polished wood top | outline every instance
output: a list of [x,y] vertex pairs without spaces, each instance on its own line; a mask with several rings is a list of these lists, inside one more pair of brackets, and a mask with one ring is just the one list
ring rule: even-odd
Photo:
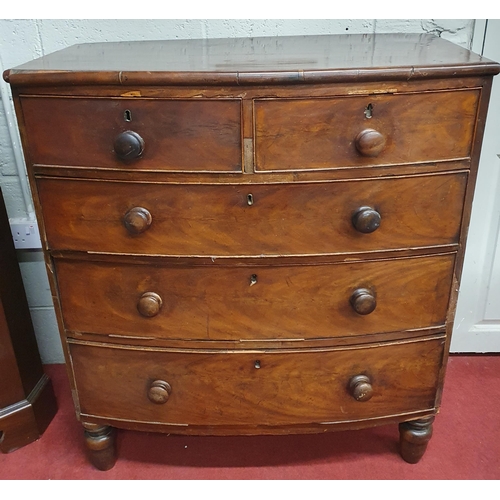
[[349,81],[398,80],[465,75],[494,74],[500,73],[500,65],[436,36],[427,34],[351,34],[347,35],[332,35],[180,40],[92,43],[75,45],[4,72],[4,79],[13,85],[118,84],[171,84],[178,85],[201,84],[219,84],[238,85]]

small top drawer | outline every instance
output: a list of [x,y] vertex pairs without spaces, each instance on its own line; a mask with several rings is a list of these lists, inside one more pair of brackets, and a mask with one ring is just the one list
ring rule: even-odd
[[186,100],[175,99],[38,97],[24,97],[20,100],[28,141],[30,161],[37,164],[95,167],[118,169],[146,170],[234,172],[242,170],[241,129],[241,103],[239,99]]
[[470,156],[480,90],[471,90],[390,95],[305,99],[259,99],[255,101],[255,151],[256,171],[312,170],[369,165],[387,165],[426,162],[466,158]]

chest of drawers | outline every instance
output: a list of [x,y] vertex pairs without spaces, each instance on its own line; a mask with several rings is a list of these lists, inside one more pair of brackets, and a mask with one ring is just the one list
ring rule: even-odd
[[423,456],[440,402],[491,81],[499,65],[431,35],[350,35],[92,44],[74,46],[6,72],[3,77],[11,84],[76,408],[93,465],[105,471],[115,464],[114,428],[206,435],[313,433],[399,423],[402,457],[413,464]]

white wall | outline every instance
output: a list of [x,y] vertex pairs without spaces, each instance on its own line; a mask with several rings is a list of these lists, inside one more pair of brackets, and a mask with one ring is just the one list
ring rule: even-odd
[[[76,43],[131,40],[187,38],[239,37],[252,36],[394,32],[425,32],[437,34],[466,48],[470,48],[475,24],[471,19],[452,20],[410,19],[299,20],[286,19],[196,20],[191,19],[175,20],[102,20],[22,19],[12,20],[0,19],[0,71],[5,70]],[[24,251],[18,253],[29,304],[43,363],[60,363],[64,362],[42,256],[40,251]],[[16,129],[8,124],[16,125],[7,84],[2,79],[2,105],[0,109],[0,184],[6,203],[9,217],[31,217],[19,172],[23,177],[24,165],[17,165],[14,147],[18,139]]]
[[[452,352],[500,353],[500,195],[500,133],[500,116],[498,112],[500,108],[500,74],[493,79],[493,83],[481,154],[473,204],[459,297],[451,346]],[[490,19],[483,27],[478,22],[474,31],[473,50],[481,51],[485,57],[495,61],[500,61],[500,19]]]

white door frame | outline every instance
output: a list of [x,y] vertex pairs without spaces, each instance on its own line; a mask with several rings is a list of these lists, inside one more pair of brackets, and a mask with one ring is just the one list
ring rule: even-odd
[[[500,190],[500,113],[500,75],[494,78],[477,180],[459,296],[451,345],[451,352],[500,352]],[[477,20],[473,36],[472,50],[496,61],[500,61],[500,20]]]

